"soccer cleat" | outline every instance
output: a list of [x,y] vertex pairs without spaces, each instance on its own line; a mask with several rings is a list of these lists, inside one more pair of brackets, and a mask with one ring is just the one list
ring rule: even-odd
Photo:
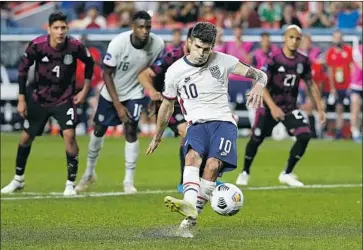
[[77,194],[75,189],[74,186],[73,182],[69,181],[67,181],[64,192],[63,191],[63,195],[67,197],[71,196],[75,196]]
[[178,199],[168,196],[167,195],[164,199],[164,202],[166,206],[167,207],[173,212],[177,212],[187,218],[193,219],[195,220],[196,219],[198,215],[196,207],[194,206],[190,203],[186,201]]
[[193,238],[193,229],[195,228],[196,224],[196,220],[194,219],[189,218],[185,218],[181,223],[179,227],[176,232],[176,236],[182,237],[185,238]]
[[279,179],[280,183],[285,184],[289,185],[287,186],[298,187],[302,187],[305,185],[302,182],[298,181],[296,176],[293,173],[287,174],[284,172],[282,172],[279,177]]
[[183,192],[183,184],[178,184],[177,188],[177,192],[182,194]]
[[76,191],[79,192],[83,192],[87,190],[91,184],[95,182],[97,180],[97,176],[94,174],[95,175],[90,175],[86,176],[84,175],[75,188]]
[[137,193],[137,190],[132,182],[125,182],[123,183],[124,187],[124,192],[128,194],[132,194]]
[[9,194],[23,189],[25,184],[24,181],[21,182],[17,180],[13,179],[8,185],[1,189],[1,194]]
[[249,177],[250,177],[248,173],[245,171],[243,171],[243,172],[239,174],[237,179],[236,182],[237,185],[241,185],[245,186],[248,185]]

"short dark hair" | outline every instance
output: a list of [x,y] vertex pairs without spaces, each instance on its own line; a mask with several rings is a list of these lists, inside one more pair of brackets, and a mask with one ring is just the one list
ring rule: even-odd
[[267,32],[263,32],[259,35],[262,37],[266,37],[264,36],[270,37],[270,34]]
[[138,11],[133,15],[132,22],[133,22],[138,19],[151,20],[151,16],[145,11]]
[[212,44],[214,45],[216,37],[217,32],[216,27],[212,24],[208,22],[200,22],[196,24],[192,30],[191,38],[197,38],[203,42],[204,43]]
[[68,20],[66,15],[62,12],[54,12],[51,14],[50,15],[48,19],[48,25],[51,26],[54,22],[58,21],[62,21],[66,23],[67,23]]

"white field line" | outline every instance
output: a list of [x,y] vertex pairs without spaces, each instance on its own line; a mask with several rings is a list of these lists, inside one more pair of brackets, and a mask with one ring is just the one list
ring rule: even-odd
[[[131,195],[124,192],[94,192],[79,194],[75,196],[69,197],[65,197],[60,193],[55,192],[47,193],[23,192],[19,194],[29,195],[29,196],[1,197],[1,200],[21,200],[44,199],[53,199],[68,198],[73,199],[77,198],[94,197],[121,196],[126,195]],[[343,188],[362,187],[362,184],[315,184],[311,185],[306,185],[300,189],[322,189],[339,188]],[[295,189],[299,189],[286,186],[263,186],[261,187],[245,187],[241,190],[249,190],[253,191],[266,190],[278,190]],[[140,191],[135,195],[155,194],[159,194],[174,193],[177,191],[174,189],[172,190],[150,190]]]

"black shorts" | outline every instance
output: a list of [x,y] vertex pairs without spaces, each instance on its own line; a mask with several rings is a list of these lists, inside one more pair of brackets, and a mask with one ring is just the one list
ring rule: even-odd
[[[280,122],[275,120],[274,120],[269,110],[263,108],[259,108],[256,112],[255,121],[254,125],[252,129],[253,136],[262,138],[271,136],[273,128]],[[290,136],[296,136],[303,133],[311,133],[310,127],[308,122],[299,110],[295,110],[291,113],[286,115],[283,121],[280,121],[284,124]]]
[[77,111],[75,106],[72,100],[70,100],[66,103],[53,107],[43,107],[34,101],[32,97],[28,95],[27,98],[27,116],[25,120],[23,125],[24,129],[29,135],[34,136],[41,136],[44,130],[45,125],[50,117],[54,117],[57,121],[61,129],[62,130],[71,129],[75,129],[76,124],[77,120]]

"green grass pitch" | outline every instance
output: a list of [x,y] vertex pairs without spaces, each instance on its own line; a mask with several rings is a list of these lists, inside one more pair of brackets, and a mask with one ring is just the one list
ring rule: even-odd
[[[140,138],[140,152],[135,183],[140,193],[135,195],[116,195],[121,192],[124,172],[124,138],[107,138],[97,166],[98,180],[89,191],[94,197],[64,198],[57,194],[63,192],[66,179],[66,170],[64,146],[61,138],[44,136],[37,139],[33,145],[26,172],[26,186],[23,191],[12,195],[1,195],[1,249],[148,249],[247,249],[278,249],[309,249],[313,250],[340,249],[348,250],[362,249],[362,162],[361,145],[346,141],[333,142],[329,141],[312,141],[305,155],[296,168],[296,172],[300,178],[309,188],[279,188],[278,177],[286,162],[293,141],[289,140],[279,142],[268,140],[262,145],[253,165],[251,179],[249,188],[242,188],[245,199],[244,207],[237,215],[230,217],[222,217],[213,212],[208,204],[198,220],[197,230],[193,239],[176,238],[171,235],[183,218],[179,215],[170,212],[164,207],[163,198],[167,195],[182,196],[175,192],[179,176],[178,148],[179,139],[169,138],[164,140],[155,153],[148,157],[144,153],[151,138]],[[15,156],[19,134],[1,134],[1,181],[2,187],[8,183],[14,175]],[[239,170],[225,174],[222,179],[226,182],[234,183],[243,163],[244,147],[248,139],[238,139]],[[88,137],[78,137],[80,149],[80,165],[78,179],[84,172],[87,151]]]

